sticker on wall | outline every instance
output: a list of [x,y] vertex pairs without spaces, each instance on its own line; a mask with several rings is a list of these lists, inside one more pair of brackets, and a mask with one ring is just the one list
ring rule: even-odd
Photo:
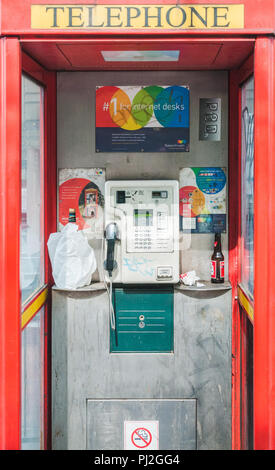
[[59,172],[59,230],[68,223],[69,208],[73,208],[76,212],[76,222],[80,230],[85,231],[88,237],[97,238],[102,238],[103,223],[104,201],[105,169],[93,168],[91,169],[61,169]]
[[195,167],[191,168],[184,168],[180,170],[180,190],[179,194],[180,204],[180,230],[185,233],[213,233],[226,231],[226,169],[217,167]]
[[190,138],[189,125],[189,86],[152,86],[143,87],[133,86],[98,86],[96,90],[96,152],[188,152]]
[[124,450],[159,450],[159,421],[124,421]]
[[221,141],[221,98],[200,98],[200,111],[199,140],[208,141]]

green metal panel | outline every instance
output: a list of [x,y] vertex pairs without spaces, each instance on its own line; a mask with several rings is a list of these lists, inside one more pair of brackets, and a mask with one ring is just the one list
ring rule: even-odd
[[110,352],[173,352],[173,286],[149,287],[119,287],[113,289],[113,301],[116,318],[116,331],[111,329],[110,342]]

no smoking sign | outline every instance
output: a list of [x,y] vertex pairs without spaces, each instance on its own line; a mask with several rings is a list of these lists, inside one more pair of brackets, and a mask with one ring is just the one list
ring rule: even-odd
[[152,436],[151,432],[147,429],[143,427],[144,428],[138,428],[134,430],[131,436],[131,440],[135,447],[143,449],[149,447],[152,441]]
[[124,450],[141,450],[143,449],[148,450],[159,450],[159,421],[124,421]]

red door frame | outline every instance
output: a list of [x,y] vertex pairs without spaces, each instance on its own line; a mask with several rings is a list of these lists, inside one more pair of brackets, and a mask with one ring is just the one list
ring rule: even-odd
[[[253,405],[248,399],[248,384],[247,379],[254,364],[248,363],[248,353],[254,345],[248,336],[248,323],[251,323],[254,337],[254,323],[250,314],[254,309],[254,299],[250,300],[242,285],[242,259],[244,251],[244,238],[242,232],[242,149],[243,130],[242,111],[242,89],[248,79],[254,76],[254,56],[251,56],[239,71],[238,76],[238,125],[239,129],[238,150],[238,193],[239,197],[238,224],[238,257],[239,261],[238,266],[237,304],[236,309],[237,321],[240,327],[239,331],[238,344],[240,350],[239,365],[239,387],[240,401],[239,406],[240,412],[239,416],[240,422],[240,448],[246,450],[250,443],[248,438],[249,432],[249,426],[254,424],[250,422],[249,406]],[[249,391],[253,395],[253,389]]]
[[243,436],[242,435],[242,417],[243,413],[241,396],[242,392],[241,387],[243,382],[242,377],[242,349],[241,345],[242,329],[242,325],[239,308],[238,297],[238,284],[240,280],[241,250],[240,252],[241,230],[241,89],[241,85],[254,73],[254,55],[251,55],[239,69],[230,72],[229,77],[229,229],[229,276],[232,286],[232,448],[236,450],[242,449]]
[[[275,56],[274,49],[274,39],[270,37],[258,37],[256,41],[254,66],[255,86],[255,286],[254,301],[255,308],[254,365],[254,431],[255,449],[275,449],[275,410],[273,393],[274,383],[275,346],[273,341],[275,325],[275,300],[273,290],[275,278],[275,266],[270,260],[274,259],[275,189],[275,169],[272,157],[275,150],[275,123],[274,112],[275,108],[274,71]],[[0,129],[1,133],[0,187],[1,191],[0,206],[1,219],[0,246],[1,263],[0,270],[0,299],[1,311],[7,313],[0,316],[1,345],[0,380],[1,385],[0,412],[2,419],[0,433],[0,447],[7,449],[20,449],[20,343],[19,232],[21,210],[20,197],[21,165],[20,149],[21,145],[20,113],[21,107],[20,93],[21,87],[21,53],[18,38],[2,38],[1,43],[1,73],[0,77],[1,103]],[[233,448],[240,449],[239,406],[238,394],[240,353],[239,348],[240,326],[237,316],[237,304],[235,300],[237,290],[239,257],[238,250],[238,217],[236,208],[239,207],[238,182],[235,177],[238,166],[238,144],[239,132],[233,124],[234,115],[238,115],[238,90],[236,73],[231,71],[230,90],[230,107],[231,123],[230,128],[229,221],[230,225],[229,248],[229,273],[233,288],[233,399],[232,403],[233,417]],[[47,235],[56,228],[56,115],[55,76],[54,72],[45,72],[38,64],[24,56],[25,70],[40,81],[44,79],[50,90],[46,116],[52,116],[46,122],[47,141],[46,188],[46,229]],[[10,181],[16,181],[15,186],[10,185]]]
[[1,419],[0,438],[0,449],[20,449],[20,335],[21,331],[20,324],[20,311],[21,307],[19,269],[20,253],[19,243],[20,239],[21,197],[21,118],[20,114],[21,108],[21,57],[19,41],[15,38],[2,38],[0,44],[0,68],[0,143],[1,147],[0,160],[0,254],[0,341],[1,354],[0,367],[0,415]]
[[275,281],[275,176],[275,49],[275,39],[271,37],[261,37],[256,40],[254,73],[255,81],[255,174],[254,191],[255,209],[254,232],[255,275],[254,288],[254,441],[255,449],[275,449],[275,333],[275,293],[274,289]]
[[[44,165],[45,179],[45,243],[50,233],[56,230],[56,188],[54,183],[56,179],[56,73],[45,71],[40,65],[21,52],[20,43],[17,38],[0,38],[0,57],[1,61],[0,78],[0,132],[1,142],[0,165],[0,221],[0,312],[1,355],[0,368],[0,414],[1,418],[0,437],[0,449],[20,449],[21,439],[21,359],[21,307],[20,284],[20,232],[21,210],[21,76],[23,71],[45,87],[45,119],[44,123],[45,141],[45,161]],[[45,341],[45,365],[44,382],[45,386],[44,409],[45,440],[44,447],[49,449],[50,426],[49,422],[50,396],[49,370],[50,364],[48,346],[48,341]],[[45,338],[49,338],[50,334],[50,295],[45,306],[45,321],[44,330]],[[45,246],[45,284],[51,284],[52,280],[47,251]],[[30,302],[33,306],[38,297],[34,297]]]
[[[53,284],[51,269],[46,244],[50,233],[56,232],[56,205],[57,197],[55,184],[57,176],[56,153],[56,73],[47,71],[39,64],[22,51],[22,71],[37,82],[44,87],[44,189],[44,212],[45,216],[44,225],[45,255],[45,288]],[[51,292],[48,288],[48,294],[45,298],[44,309],[44,369],[43,373],[44,389],[44,407],[43,411],[44,433],[44,449],[50,448],[51,442],[51,417],[50,413],[51,407],[51,383],[50,379],[51,375],[51,361],[49,348],[51,337]],[[39,304],[39,307],[31,318],[38,312],[41,307]],[[31,300],[33,304],[37,297]]]
[[[232,426],[233,448],[241,449],[242,442],[241,413],[241,343],[242,325],[239,311],[237,286],[240,279],[240,265],[241,261],[240,252],[240,204],[241,178],[240,155],[241,121],[234,120],[234,116],[240,115],[240,85],[254,72],[255,100],[254,167],[254,271],[255,275],[254,286],[254,392],[254,450],[275,450],[275,401],[274,396],[275,368],[275,295],[274,291],[275,273],[274,259],[275,259],[274,239],[275,227],[275,190],[274,186],[275,170],[274,156],[275,150],[275,77],[274,69],[275,59],[275,40],[271,37],[258,37],[255,44],[254,68],[250,58],[241,69],[230,73],[230,152],[229,163],[230,167],[229,176],[229,220],[230,230],[229,245],[230,249],[229,253],[230,277],[233,289],[233,304],[232,367],[233,383],[232,406]],[[238,215],[236,219],[236,208],[238,208]]]

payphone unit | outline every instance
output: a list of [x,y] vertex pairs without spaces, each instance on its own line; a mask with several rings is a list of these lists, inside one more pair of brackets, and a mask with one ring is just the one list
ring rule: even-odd
[[138,180],[136,181],[108,181],[105,185],[105,216],[107,248],[106,259],[104,267],[112,278],[112,282],[127,284],[144,284],[167,283],[171,284],[179,282],[179,189],[178,182],[173,180]]

